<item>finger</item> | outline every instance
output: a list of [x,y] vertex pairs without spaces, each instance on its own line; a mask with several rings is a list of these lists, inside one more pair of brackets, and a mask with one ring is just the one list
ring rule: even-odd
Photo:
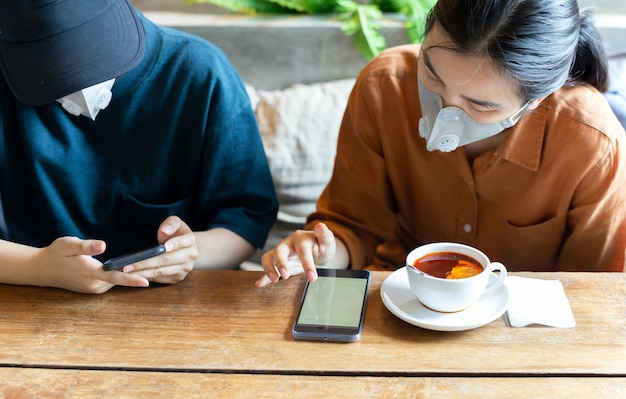
[[154,268],[154,267],[163,266],[174,263],[169,260],[170,255],[167,251],[160,254],[154,254],[148,255],[149,257],[135,262],[126,264],[122,267],[122,271],[126,273],[137,271]]
[[277,271],[280,276],[284,279],[288,279],[290,275],[289,268],[289,255],[293,252],[289,244],[284,243],[280,243],[274,250],[273,259],[273,266]]
[[187,234],[179,235],[168,239],[164,244],[166,246],[167,252],[175,251],[184,248],[190,248],[195,246],[196,242],[196,235],[193,233],[189,233]]
[[69,237],[63,241],[63,251],[66,256],[71,256],[86,255],[93,256],[102,254],[106,249],[106,245],[104,241],[100,240],[83,240],[76,237]]
[[132,274],[140,276],[151,282],[166,284],[176,283],[184,279],[188,273],[188,269],[182,265],[171,265],[167,266],[161,266],[149,269],[146,269],[134,272]]
[[[163,254],[134,263],[124,266],[122,270],[127,273],[137,271],[152,269],[159,267],[174,266],[178,266],[183,265],[185,270],[188,274],[192,269],[198,256],[198,249],[196,245],[193,245],[189,247],[180,247],[177,242],[176,246],[180,248],[171,251],[167,251]],[[195,236],[192,235],[186,239],[190,242],[195,242]]]
[[[279,275],[276,269],[275,252],[277,250],[272,250],[267,252],[263,255],[261,259],[265,274],[266,277],[272,282],[277,282],[279,279]],[[267,285],[266,283],[262,286]]]
[[255,282],[255,286],[258,288],[262,288],[268,285],[273,282],[277,282],[275,281],[274,281],[269,277],[265,274],[262,277]]
[[173,236],[186,234],[192,232],[191,228],[181,219],[177,216],[170,216],[164,220],[164,221],[159,227],[157,237],[158,242],[164,242]]
[[163,266],[182,265],[186,273],[189,273],[193,268],[198,257],[199,253],[198,247],[196,244],[196,235],[193,233],[192,233],[174,237],[166,242],[166,248],[170,247],[171,249],[165,253],[161,259],[156,259],[159,261],[159,265]]
[[171,235],[177,231],[181,226],[183,224],[182,219],[181,219],[177,216],[168,216],[162,223],[159,228],[159,231],[162,232],[167,235]]
[[334,235],[330,229],[323,223],[319,223],[314,226],[314,234],[316,238],[315,257],[317,260],[318,264],[324,264],[328,262],[334,255],[336,251],[336,243]]
[[313,255],[313,250],[312,245],[310,241],[305,241],[300,243],[296,249],[297,254],[302,266],[302,269],[305,273],[307,277],[310,281],[315,281],[317,277],[316,266]]
[[92,256],[100,255],[104,253],[106,249],[106,244],[104,241],[100,240],[86,240],[85,244],[86,248],[87,253]]
[[327,245],[331,244],[334,240],[334,235],[330,229],[324,223],[320,222],[315,225],[313,230],[317,240],[320,244]]
[[115,270],[113,271],[102,271],[103,275],[100,278],[101,280],[113,285],[117,285],[131,287],[149,287],[150,283],[149,280],[144,277],[137,274],[127,273]]
[[300,274],[304,272],[304,270],[301,260],[296,257],[289,259],[289,269],[291,274],[293,275]]

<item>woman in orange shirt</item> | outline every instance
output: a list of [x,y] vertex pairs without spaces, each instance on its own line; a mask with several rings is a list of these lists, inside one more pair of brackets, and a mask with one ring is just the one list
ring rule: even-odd
[[503,1],[439,0],[428,17],[424,44],[403,46],[387,50],[365,67],[359,76],[351,94],[340,131],[334,173],[305,229],[294,232],[262,257],[266,275],[257,282],[258,287],[288,277],[298,269],[289,268],[289,260],[298,257],[310,281],[316,278],[316,267],[390,269],[401,267],[409,250],[421,244],[438,241],[455,241],[475,246],[512,271],[624,271],[626,240],[626,134],[601,93],[607,90],[607,65],[602,43],[588,11],[580,12],[575,0],[509,0]]

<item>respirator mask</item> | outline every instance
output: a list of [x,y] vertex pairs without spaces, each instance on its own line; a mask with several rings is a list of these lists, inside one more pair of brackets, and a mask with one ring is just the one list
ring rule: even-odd
[[112,95],[111,90],[116,79],[112,79],[107,81],[91,86],[63,97],[57,100],[67,112],[75,116],[83,115],[90,118],[94,121],[99,111],[107,107],[111,101]]
[[442,108],[442,99],[438,94],[427,89],[418,77],[418,87],[422,113],[418,128],[420,136],[426,140],[428,151],[438,150],[442,152],[451,152],[459,146],[463,146],[495,135],[507,128],[514,126],[519,120],[528,103],[523,106],[515,113],[503,121],[488,124],[477,122],[461,109],[453,106]]

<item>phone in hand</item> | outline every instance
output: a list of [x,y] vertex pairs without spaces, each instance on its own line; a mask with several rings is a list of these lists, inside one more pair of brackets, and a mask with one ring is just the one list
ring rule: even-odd
[[314,282],[307,281],[302,297],[299,313],[292,330],[292,335],[298,339],[338,341],[349,342],[358,340],[361,335],[370,280],[370,272],[366,270],[350,270],[318,269],[318,279]]
[[164,245],[160,245],[153,247],[129,254],[113,258],[108,260],[104,262],[103,267],[105,271],[115,270],[123,268],[124,266],[163,254],[166,250]]

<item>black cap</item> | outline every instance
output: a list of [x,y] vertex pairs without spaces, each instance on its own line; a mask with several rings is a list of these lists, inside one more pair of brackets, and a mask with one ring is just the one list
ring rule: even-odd
[[0,0],[0,68],[10,88],[16,97],[25,104],[34,106],[46,104],[64,96],[101,82],[121,76],[139,64],[145,52],[145,36],[143,27],[135,10],[128,0]]

